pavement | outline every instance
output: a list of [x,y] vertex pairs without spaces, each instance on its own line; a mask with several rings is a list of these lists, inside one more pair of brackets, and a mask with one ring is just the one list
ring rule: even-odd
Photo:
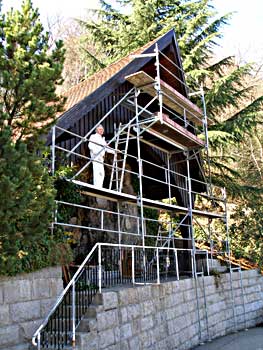
[[193,350],[263,350],[263,327],[258,327],[252,328],[246,331],[242,331],[218,338],[199,346],[194,348]]

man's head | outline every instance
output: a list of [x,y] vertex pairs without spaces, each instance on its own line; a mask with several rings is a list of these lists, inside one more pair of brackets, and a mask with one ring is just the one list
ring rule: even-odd
[[96,129],[96,133],[100,134],[102,136],[104,132],[104,129],[102,125],[99,125]]

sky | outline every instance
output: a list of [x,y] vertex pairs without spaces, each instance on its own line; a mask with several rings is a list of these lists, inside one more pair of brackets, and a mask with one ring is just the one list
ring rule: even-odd
[[[212,3],[221,16],[229,12],[234,12],[230,25],[225,26],[223,33],[223,38],[220,42],[220,46],[216,50],[216,54],[219,58],[229,55],[235,55],[239,59],[247,61],[253,61],[263,63],[263,34],[262,36],[263,22],[262,18],[263,12],[263,0],[212,0]],[[47,17],[54,17],[58,14],[64,18],[77,17],[83,17],[89,8],[94,8],[98,7],[98,0],[76,0],[72,1],[66,0],[32,0],[34,5],[39,8],[41,19],[45,24]],[[2,0],[2,11],[4,12],[11,7],[15,8],[19,8],[22,0]],[[115,2],[109,0],[110,3]]]

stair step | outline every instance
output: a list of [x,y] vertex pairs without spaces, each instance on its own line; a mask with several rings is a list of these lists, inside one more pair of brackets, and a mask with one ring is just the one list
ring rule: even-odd
[[90,305],[87,310],[85,314],[86,316],[91,318],[95,318],[97,314],[96,305]]
[[86,333],[90,332],[96,328],[96,319],[94,318],[89,317],[85,317],[85,318],[81,320],[80,324],[77,329],[77,333]]

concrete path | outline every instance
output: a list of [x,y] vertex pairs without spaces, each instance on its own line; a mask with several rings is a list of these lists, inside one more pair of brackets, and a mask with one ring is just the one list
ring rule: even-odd
[[241,331],[237,333],[232,334],[213,340],[212,342],[206,343],[195,348],[192,350],[263,350],[263,327],[255,327],[257,328],[252,328],[247,331]]

